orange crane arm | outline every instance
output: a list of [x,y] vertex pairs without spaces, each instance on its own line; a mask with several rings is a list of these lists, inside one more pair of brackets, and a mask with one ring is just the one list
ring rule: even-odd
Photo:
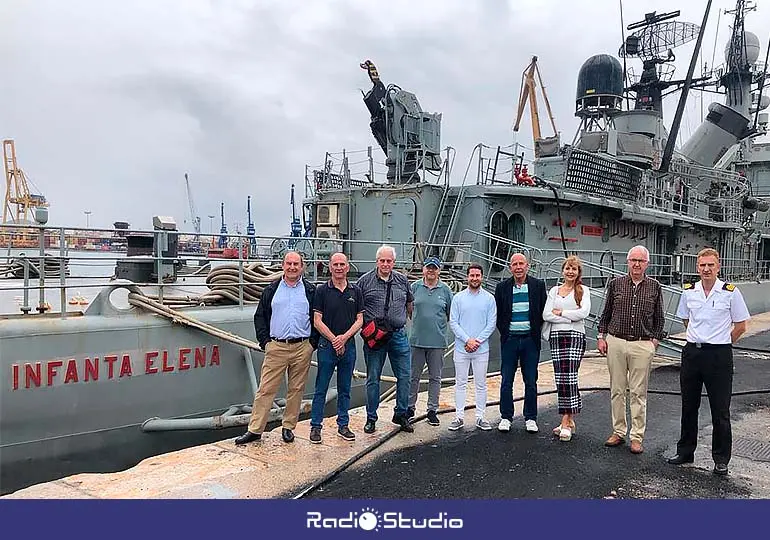
[[533,139],[536,141],[542,139],[542,134],[540,124],[539,113],[537,103],[536,92],[537,84],[535,80],[536,75],[539,82],[550,121],[555,136],[557,132],[554,118],[537,63],[537,56],[533,56],[531,62],[527,67],[522,74],[522,82],[515,123],[514,124],[514,130],[516,133],[519,129],[524,110],[528,100],[532,125]]

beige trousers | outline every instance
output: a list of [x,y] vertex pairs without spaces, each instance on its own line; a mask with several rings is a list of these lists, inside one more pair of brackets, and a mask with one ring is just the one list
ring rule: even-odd
[[607,339],[607,364],[610,377],[611,399],[611,414],[614,434],[625,439],[628,431],[626,415],[626,391],[630,400],[630,411],[631,421],[630,440],[642,442],[646,428],[647,394],[650,370],[655,351],[652,341],[627,341],[608,334]]
[[284,377],[284,372],[288,374],[286,404],[283,415],[282,428],[294,430],[297,424],[302,398],[310,365],[313,349],[308,339],[294,344],[288,344],[272,341],[267,343],[261,371],[259,387],[254,400],[248,431],[259,435],[264,431],[275,396]]

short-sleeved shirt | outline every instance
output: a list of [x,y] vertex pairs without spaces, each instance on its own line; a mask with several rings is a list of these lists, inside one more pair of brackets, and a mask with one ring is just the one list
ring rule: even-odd
[[411,289],[414,300],[414,306],[412,318],[412,326],[409,340],[411,346],[425,348],[447,348],[447,338],[448,320],[453,294],[446,284],[439,280],[434,288],[427,286],[421,278],[412,284]]
[[349,283],[343,291],[335,287],[332,280],[318,286],[315,292],[313,310],[322,314],[322,321],[335,336],[341,335],[348,331],[354,323],[358,314],[363,312],[363,299],[361,291],[356,285]]
[[378,274],[376,268],[361,276],[356,283],[363,293],[364,305],[364,317],[365,321],[385,318],[393,329],[402,329],[407,321],[406,304],[413,302],[413,296],[406,275],[395,271],[391,272],[388,280],[392,282],[389,308],[386,318],[384,308],[388,281],[383,280]]
[[685,285],[685,289],[682,293],[676,316],[688,320],[686,332],[686,340],[691,343],[718,344],[731,344],[731,337],[732,323],[745,321],[750,318],[750,314],[740,291],[734,286],[717,279],[707,297],[700,280],[693,285]]

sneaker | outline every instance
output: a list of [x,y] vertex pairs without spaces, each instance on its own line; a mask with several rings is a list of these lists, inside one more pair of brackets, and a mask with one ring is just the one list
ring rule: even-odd
[[511,421],[507,419],[501,419],[501,420],[498,426],[498,430],[501,432],[509,432],[511,428]]
[[364,427],[364,432],[368,434],[374,433],[376,430],[376,421],[372,419],[367,419],[367,420]]
[[311,427],[309,439],[311,443],[315,444],[319,444],[322,442],[321,429],[320,427]]
[[538,432],[538,428],[537,424],[535,420],[530,419],[525,421],[525,427],[527,432],[530,433],[536,433]]
[[345,440],[350,441],[355,441],[355,434],[350,430],[348,426],[343,426],[338,428],[337,435]]
[[439,426],[440,422],[436,411],[430,410],[427,413],[427,423],[432,426]]
[[415,409],[410,407],[407,410],[406,414],[406,418],[408,419],[412,419],[415,415]]
[[492,425],[486,420],[482,418],[476,420],[476,424],[475,424],[477,428],[482,430],[487,431],[492,429]]
[[462,419],[456,418],[450,423],[450,424],[448,428],[450,431],[455,431],[460,429],[464,426],[464,422]]

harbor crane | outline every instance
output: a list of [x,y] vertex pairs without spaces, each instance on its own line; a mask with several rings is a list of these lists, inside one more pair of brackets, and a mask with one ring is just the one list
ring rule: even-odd
[[188,173],[185,173],[184,175],[188,202],[190,214],[190,219],[191,219],[194,231],[196,233],[195,238],[196,242],[200,242],[201,226],[201,218],[197,214],[193,198],[189,180]]
[[[535,146],[535,155],[539,156],[540,146],[544,143],[555,141],[558,149],[558,134],[554,118],[538,66],[538,56],[533,56],[531,61],[522,74],[522,81],[517,111],[517,115],[515,121],[513,131],[518,132],[527,102],[529,102],[530,115],[531,119],[533,137],[533,141]],[[553,137],[544,138],[542,134],[536,94],[537,83],[539,83],[542,95],[554,134]],[[534,80],[537,76],[537,82]]]
[[6,192],[3,213],[3,224],[11,223],[16,224],[29,223],[34,216],[30,214],[34,208],[47,208],[49,204],[44,196],[30,192],[28,180],[17,162],[14,139],[5,139],[3,143],[3,152],[6,181]]

